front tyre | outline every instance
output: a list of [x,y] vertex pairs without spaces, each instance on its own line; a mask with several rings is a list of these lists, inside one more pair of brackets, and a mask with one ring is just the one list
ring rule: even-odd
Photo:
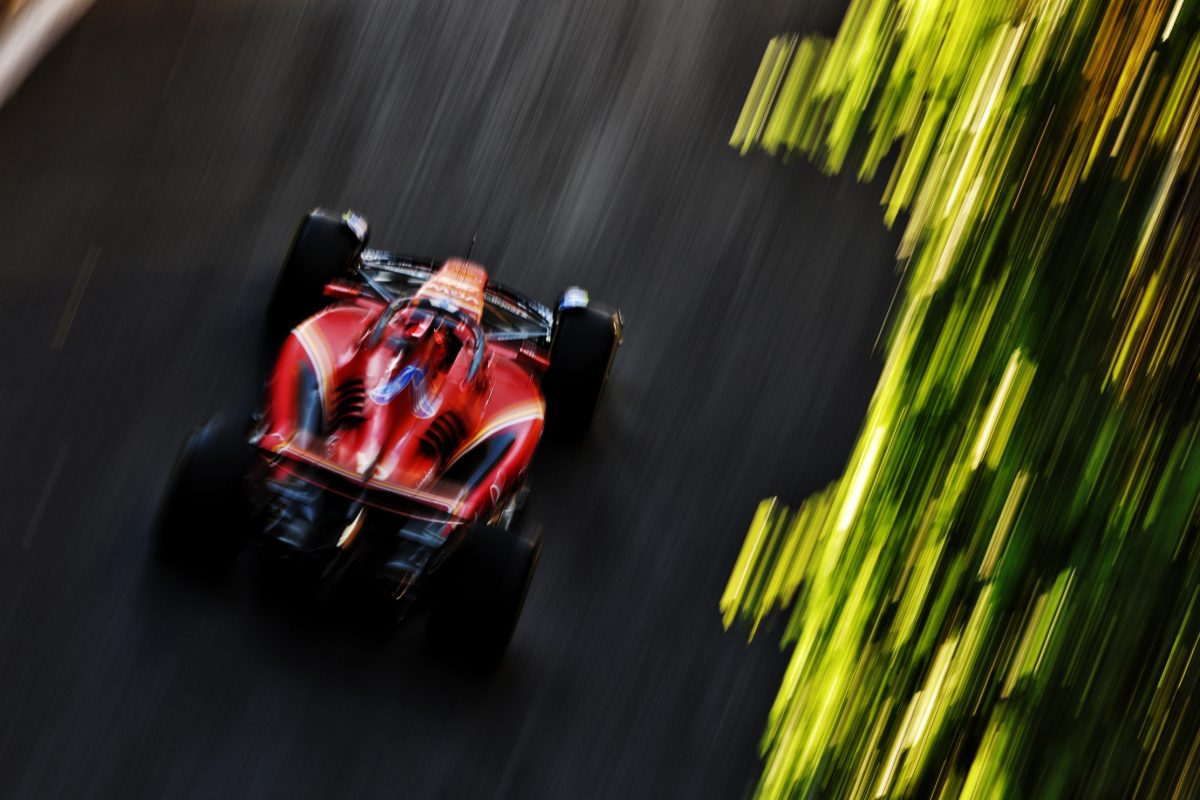
[[460,547],[431,579],[435,581],[434,602],[426,631],[426,644],[434,652],[463,662],[466,666],[485,670],[494,668],[506,652],[518,622],[540,553],[539,537],[522,537],[514,531],[477,523],[468,530]]
[[244,482],[254,451],[246,440],[243,429],[218,417],[195,431],[184,445],[169,480],[156,525],[157,548],[160,556],[180,566],[201,571],[212,571],[224,568],[232,562],[250,532],[250,510]]
[[620,314],[589,305],[586,292],[574,287],[565,291],[556,315],[550,354],[550,364],[543,378],[542,387],[546,402],[546,431],[560,439],[575,440],[582,438],[588,430],[607,380],[612,361],[621,339],[622,325]]
[[268,311],[267,328],[272,342],[281,342],[294,327],[321,309],[326,302],[323,288],[335,278],[353,275],[360,255],[369,235],[365,219],[351,212],[341,215],[318,209],[309,213],[300,223],[278,276]]

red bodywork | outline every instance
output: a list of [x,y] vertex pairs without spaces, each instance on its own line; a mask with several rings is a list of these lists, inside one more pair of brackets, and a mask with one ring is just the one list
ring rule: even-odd
[[342,300],[303,322],[288,337],[281,349],[268,389],[259,449],[279,456],[282,469],[295,460],[333,473],[342,494],[354,493],[369,506],[388,506],[390,498],[431,508],[463,520],[487,518],[501,510],[519,486],[542,433],[545,406],[539,383],[544,361],[521,348],[478,337],[488,273],[478,264],[452,259],[432,275],[409,304],[390,307],[376,296],[333,284],[326,292]]

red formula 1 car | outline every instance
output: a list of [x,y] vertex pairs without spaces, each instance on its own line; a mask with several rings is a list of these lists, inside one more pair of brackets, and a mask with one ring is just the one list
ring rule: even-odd
[[439,263],[366,248],[367,226],[361,217],[314,211],[301,223],[282,267],[268,313],[268,335],[281,344],[261,410],[248,426],[212,421],[190,437],[172,477],[157,528],[162,552],[192,564],[227,562],[248,541],[332,584],[354,577],[391,598],[400,614],[421,594],[430,602],[429,641],[441,649],[486,662],[496,662],[509,644],[537,561],[539,542],[519,532],[514,520],[524,500],[528,468],[543,431],[575,438],[587,431],[622,333],[620,313],[595,307],[582,289],[568,288],[554,310],[490,281],[482,266],[459,258]]

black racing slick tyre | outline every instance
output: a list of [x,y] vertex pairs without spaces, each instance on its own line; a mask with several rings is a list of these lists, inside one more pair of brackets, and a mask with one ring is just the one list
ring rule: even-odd
[[556,318],[550,354],[550,364],[544,376],[542,386],[546,401],[546,430],[559,439],[578,440],[587,433],[608,377],[610,367],[620,340],[621,326],[619,315],[596,307],[583,306],[561,308]]
[[434,576],[433,604],[426,631],[426,644],[433,652],[456,660],[470,668],[486,670],[495,668],[507,650],[521,613],[540,553],[539,537],[524,537],[513,531],[478,523],[468,530],[461,546]]
[[306,216],[298,227],[277,278],[267,315],[268,336],[274,342],[281,342],[294,327],[321,309],[327,302],[324,287],[335,278],[352,275],[367,238],[367,228],[364,220],[350,212],[342,216],[316,209]]
[[242,429],[218,417],[195,431],[185,443],[170,477],[156,524],[157,549],[161,557],[179,566],[201,572],[220,571],[232,562],[250,533],[251,515],[244,482],[253,457],[253,450],[246,440]]

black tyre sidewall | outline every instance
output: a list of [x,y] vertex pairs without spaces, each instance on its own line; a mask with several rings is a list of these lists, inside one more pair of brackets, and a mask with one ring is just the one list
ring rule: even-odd
[[556,321],[550,356],[550,365],[543,379],[542,386],[547,405],[546,418],[547,432],[561,439],[577,439],[586,434],[604,388],[617,344],[617,332],[613,314],[593,307],[561,309]]
[[494,668],[506,651],[516,628],[540,553],[540,543],[535,539],[523,538],[513,531],[477,524],[467,531],[465,541],[435,576],[434,601],[426,636],[427,644],[436,652],[463,661],[465,666],[484,669]]
[[196,430],[184,445],[170,477],[156,526],[157,545],[160,555],[183,566],[204,570],[219,568],[231,562],[250,531],[250,512],[244,481],[253,453],[252,447],[246,442],[241,428],[224,419],[216,419]]
[[352,274],[355,263],[362,249],[362,243],[342,218],[326,212],[316,211],[308,215],[298,227],[278,276],[268,311],[268,333],[273,342],[279,342],[298,324],[321,309],[327,302],[323,290],[328,283],[338,277]]

